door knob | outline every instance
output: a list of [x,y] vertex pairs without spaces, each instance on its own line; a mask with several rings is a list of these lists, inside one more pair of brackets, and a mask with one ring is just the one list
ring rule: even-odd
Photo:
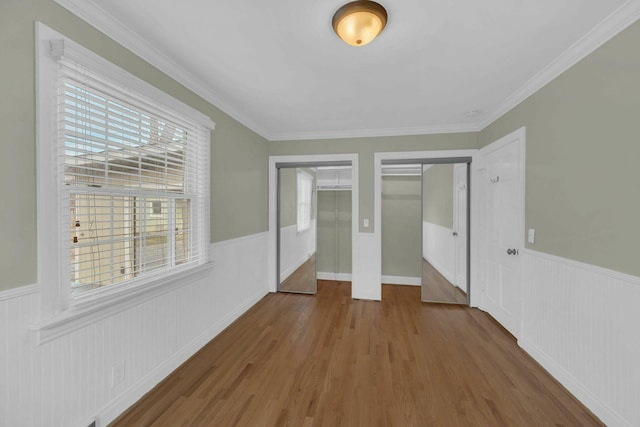
[[458,233],[454,231],[452,234],[454,236],[458,236]]
[[515,248],[513,249],[509,248],[511,249],[507,249],[507,254],[510,255],[517,255],[518,253],[518,252]]

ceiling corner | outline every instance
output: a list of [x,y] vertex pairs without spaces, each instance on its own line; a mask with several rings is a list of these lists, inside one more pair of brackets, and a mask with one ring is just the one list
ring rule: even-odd
[[267,131],[245,115],[221,99],[203,82],[194,76],[152,45],[130,28],[122,23],[93,0],[54,0],[59,5],[86,22],[116,42],[179,83],[263,138],[269,140]]

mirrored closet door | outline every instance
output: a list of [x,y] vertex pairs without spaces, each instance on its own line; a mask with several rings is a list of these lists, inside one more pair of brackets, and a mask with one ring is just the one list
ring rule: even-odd
[[279,229],[278,244],[278,274],[279,292],[287,292],[313,294],[317,293],[316,266],[316,218],[317,194],[316,189],[317,171],[315,167],[280,167],[278,171],[278,225]]
[[457,304],[468,304],[468,212],[468,163],[441,163],[437,164],[423,164],[422,169],[422,282],[421,301]]

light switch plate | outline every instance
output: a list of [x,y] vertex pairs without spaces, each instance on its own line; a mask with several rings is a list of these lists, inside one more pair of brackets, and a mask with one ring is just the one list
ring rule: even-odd
[[365,219],[367,218],[363,219],[363,227],[367,228],[368,226],[369,228],[369,219]]
[[535,243],[535,230],[534,228],[530,228],[529,230],[528,228],[528,243],[532,243],[531,244]]

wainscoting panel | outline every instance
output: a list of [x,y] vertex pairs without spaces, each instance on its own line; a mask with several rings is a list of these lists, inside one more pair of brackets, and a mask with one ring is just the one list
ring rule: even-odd
[[214,244],[210,247],[215,267],[192,282],[150,300],[39,346],[30,327],[39,316],[39,295],[37,287],[27,287],[25,292],[15,290],[0,294],[0,427],[24,426],[86,427],[94,417],[98,426],[104,426],[137,400],[260,299],[267,294],[266,272],[267,232],[253,235]]
[[423,236],[422,244],[423,248],[423,257],[451,283],[456,283],[455,276],[455,241],[453,235],[453,230],[430,222],[423,221],[423,226],[422,230]]
[[523,258],[522,305],[522,326],[519,344],[603,421],[610,426],[640,426],[640,334],[638,330],[640,323],[640,278],[525,249],[520,252]]

